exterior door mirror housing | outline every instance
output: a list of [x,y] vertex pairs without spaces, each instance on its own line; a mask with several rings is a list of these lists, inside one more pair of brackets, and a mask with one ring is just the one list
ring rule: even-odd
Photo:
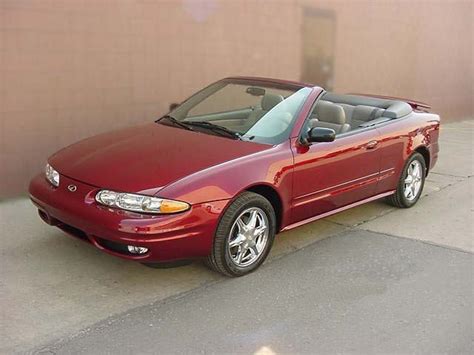
[[331,142],[335,140],[336,133],[335,130],[329,128],[315,127],[316,128],[311,128],[308,133],[307,141],[310,143],[323,142]]

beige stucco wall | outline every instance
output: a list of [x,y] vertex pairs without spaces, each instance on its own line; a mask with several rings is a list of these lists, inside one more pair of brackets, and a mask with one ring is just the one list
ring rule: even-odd
[[[169,103],[179,101],[204,85],[223,77],[233,75],[254,75],[299,80],[301,69],[301,20],[304,7],[330,9],[336,13],[335,58],[334,81],[336,90],[343,92],[368,92],[411,97],[429,102],[448,120],[472,116],[472,33],[473,7],[471,1],[406,1],[400,2],[350,1],[264,1],[238,0],[232,1],[84,0],[0,0],[0,198],[25,192],[29,178],[42,168],[47,157],[56,150],[77,140],[100,132],[150,120],[165,112]],[[314,42],[319,39],[315,31]]]

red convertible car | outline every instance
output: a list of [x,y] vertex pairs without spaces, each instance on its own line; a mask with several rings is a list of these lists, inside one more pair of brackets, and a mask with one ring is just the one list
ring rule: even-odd
[[241,276],[258,268],[268,255],[276,234],[358,205],[384,197],[397,207],[406,208],[413,206],[421,195],[425,178],[438,158],[439,115],[428,113],[429,106],[415,101],[364,95],[338,95],[308,84],[262,78],[234,77],[221,80],[196,93],[155,122],[102,134],[64,148],[49,158],[44,172],[33,179],[28,190],[44,221],[113,255],[155,266],[203,257],[211,268],[228,276]]

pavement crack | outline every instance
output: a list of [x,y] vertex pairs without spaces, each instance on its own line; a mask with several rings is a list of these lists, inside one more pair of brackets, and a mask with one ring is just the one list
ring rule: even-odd
[[443,173],[435,172],[431,172],[430,170],[429,174],[444,176],[449,177],[465,179],[471,177],[472,175],[465,176],[452,174]]
[[374,216],[362,221],[355,224],[352,226],[355,228],[361,225],[387,215],[398,209],[392,208],[391,209],[384,211]]

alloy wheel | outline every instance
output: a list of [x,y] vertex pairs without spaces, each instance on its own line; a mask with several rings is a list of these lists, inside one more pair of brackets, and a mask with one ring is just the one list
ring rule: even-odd
[[404,194],[407,200],[411,201],[415,199],[418,195],[420,191],[422,184],[422,167],[420,162],[415,159],[410,164],[407,170],[407,175],[404,181]]
[[269,222],[266,213],[261,209],[257,207],[251,207],[242,212],[233,223],[229,236],[228,249],[232,262],[239,267],[246,267],[256,262],[259,258],[264,250],[268,240],[269,230]]

